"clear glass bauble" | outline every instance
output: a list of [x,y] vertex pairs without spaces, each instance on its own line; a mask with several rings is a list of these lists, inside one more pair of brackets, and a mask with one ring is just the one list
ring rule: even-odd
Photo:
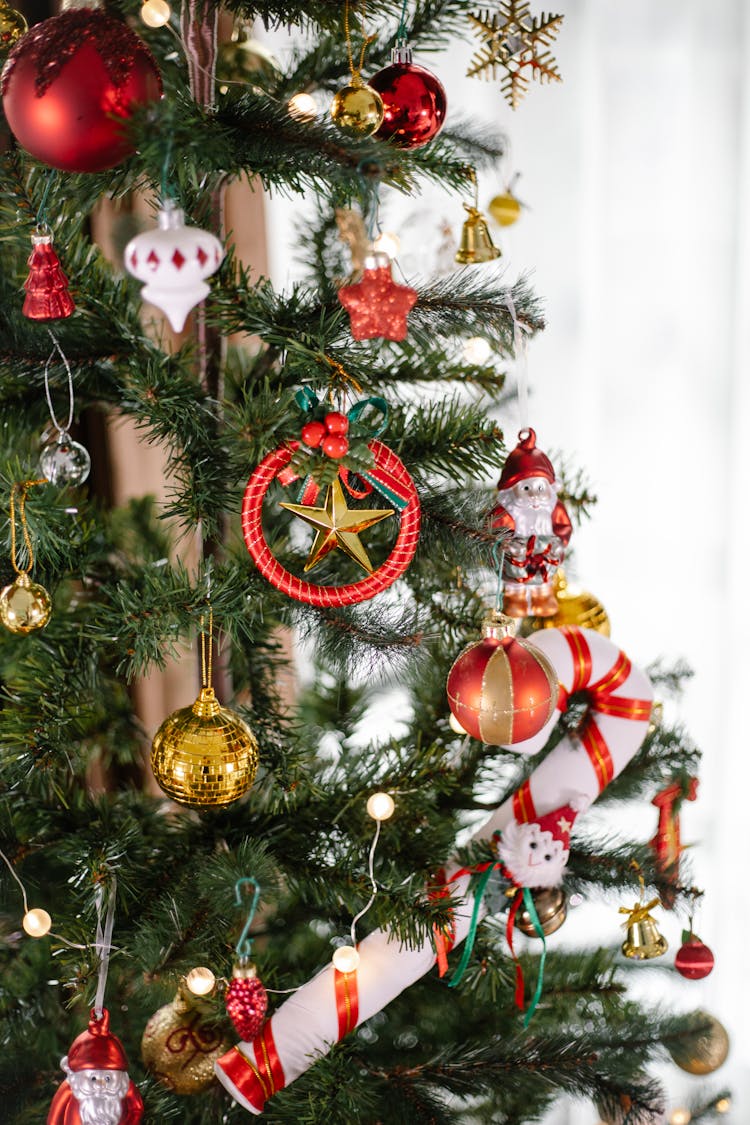
[[40,469],[45,478],[53,484],[60,486],[78,486],[85,482],[89,475],[91,463],[88,451],[79,443],[71,439],[67,433],[61,433],[58,438],[43,449],[40,458]]

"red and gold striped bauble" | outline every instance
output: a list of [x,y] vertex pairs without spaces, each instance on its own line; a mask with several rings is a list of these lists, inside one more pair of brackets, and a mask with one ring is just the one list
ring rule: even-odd
[[450,708],[457,721],[470,736],[492,745],[510,745],[527,740],[537,734],[553,715],[558,697],[558,680],[552,664],[542,652],[515,638],[516,621],[495,611],[483,622],[482,639],[468,646],[454,662],[447,679],[447,693]]

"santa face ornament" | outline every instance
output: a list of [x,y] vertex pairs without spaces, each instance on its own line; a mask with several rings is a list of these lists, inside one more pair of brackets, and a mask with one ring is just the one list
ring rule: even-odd
[[503,830],[498,846],[498,855],[516,886],[531,888],[548,888],[557,886],[562,882],[569,858],[570,832],[578,812],[569,804],[529,822],[510,822]]
[[67,1076],[58,1089],[52,1102],[47,1119],[47,1125],[139,1125],[143,1117],[144,1107],[141,1095],[127,1073],[127,1061],[121,1041],[109,1032],[109,1013],[105,1008],[99,1015],[92,1008],[88,1028],[75,1039],[67,1055],[61,1060],[61,1066]]

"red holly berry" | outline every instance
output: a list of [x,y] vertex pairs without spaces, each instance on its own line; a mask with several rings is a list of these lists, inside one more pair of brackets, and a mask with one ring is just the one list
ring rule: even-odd
[[339,459],[345,456],[349,449],[349,445],[348,441],[345,437],[336,435],[329,435],[322,441],[322,449],[325,455],[333,459]]
[[304,443],[311,448],[315,448],[319,446],[326,433],[326,428],[324,424],[318,421],[312,421],[303,426],[301,432],[301,438]]
[[343,414],[339,412],[329,412],[325,418],[325,426],[329,434],[334,435],[343,435],[348,432],[349,424],[349,419]]

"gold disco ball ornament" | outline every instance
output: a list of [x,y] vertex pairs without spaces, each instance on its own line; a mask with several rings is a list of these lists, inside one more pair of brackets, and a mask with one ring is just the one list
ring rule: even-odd
[[221,1024],[217,1023],[210,998],[200,998],[190,993],[183,978],[173,1000],[155,1012],[146,1024],[141,1041],[141,1052],[144,1065],[162,1085],[178,1095],[199,1094],[215,1083],[214,1062],[230,1049],[232,1044],[225,1036]]
[[521,205],[518,200],[509,190],[492,198],[488,206],[489,211],[495,221],[502,227],[513,225],[521,216]]
[[730,1046],[730,1041],[727,1031],[717,1019],[705,1011],[695,1012],[696,1018],[700,1018],[707,1026],[697,1038],[691,1038],[692,1041],[668,1046],[669,1052],[675,1064],[683,1070],[693,1075],[704,1076],[712,1073],[721,1067],[728,1057]]
[[601,603],[591,594],[569,584],[562,568],[557,571],[554,581],[554,594],[559,607],[553,616],[542,618],[528,618],[524,625],[524,632],[533,632],[543,628],[552,628],[566,626],[573,626],[590,629],[610,637],[610,622],[606,611]]
[[27,573],[20,573],[15,581],[0,592],[0,621],[11,632],[17,634],[26,634],[44,627],[50,619],[52,608],[50,595],[44,587],[31,581]]
[[23,15],[6,3],[0,3],[0,55],[5,55],[28,30],[28,24]]
[[[566,920],[567,912],[567,900],[565,890],[561,887],[531,889],[531,894],[538,919],[544,935],[549,936],[558,930]],[[516,915],[515,926],[528,937],[539,937],[531,914],[523,902]]]
[[249,790],[255,778],[259,761],[258,743],[248,725],[235,713],[219,704],[212,687],[204,686],[194,705],[174,711],[162,724],[153,739],[151,757],[152,768],[157,781],[166,794],[175,801],[192,807],[209,808],[221,807],[235,801]]

